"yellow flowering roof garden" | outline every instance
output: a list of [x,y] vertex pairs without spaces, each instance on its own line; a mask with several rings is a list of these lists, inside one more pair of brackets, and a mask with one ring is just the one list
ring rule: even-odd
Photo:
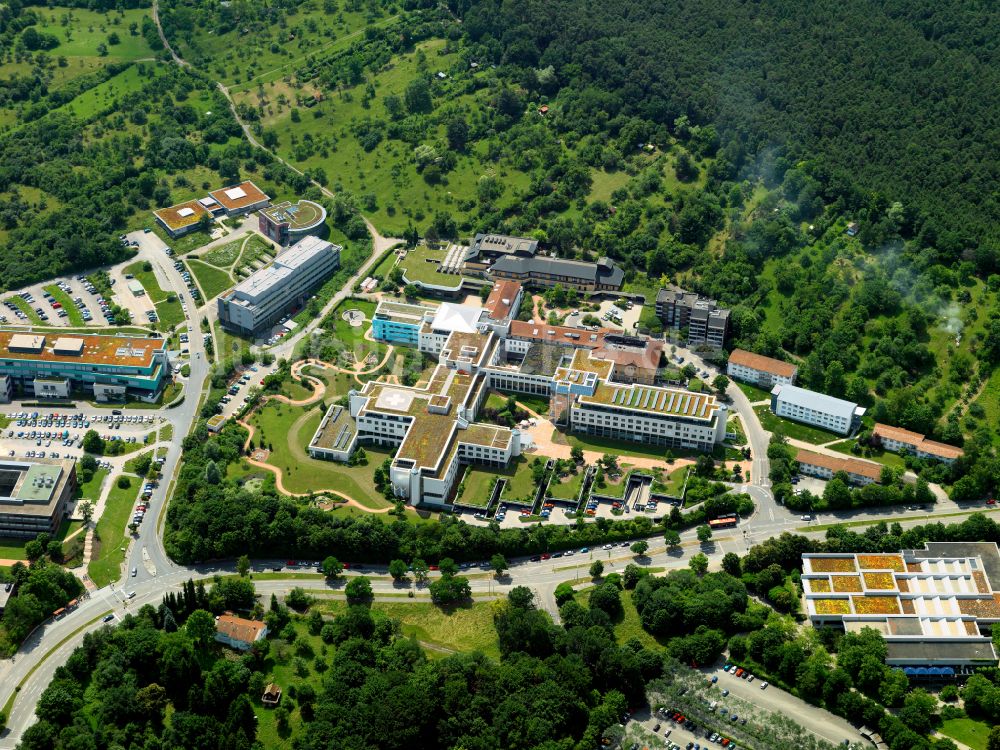
[[860,578],[856,575],[837,575],[831,577],[834,591],[840,593],[859,593],[863,591]]
[[853,558],[848,557],[842,558],[809,558],[811,570],[818,573],[853,572],[857,570]]
[[895,579],[891,573],[879,572],[864,572],[863,576],[866,588],[871,589],[892,590],[896,590]]
[[832,615],[847,615],[851,613],[850,608],[850,602],[846,599],[817,599],[813,601],[817,614]]
[[904,573],[905,567],[902,557],[898,555],[858,555],[857,559],[859,566],[863,569],[886,569]]
[[855,613],[860,614],[900,614],[900,609],[898,598],[893,596],[856,596],[852,597]]

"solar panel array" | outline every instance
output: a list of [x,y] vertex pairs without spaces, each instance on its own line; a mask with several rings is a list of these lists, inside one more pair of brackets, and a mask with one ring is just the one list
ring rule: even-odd
[[647,387],[635,387],[633,388],[614,388],[610,401],[612,405],[646,411],[677,414],[698,417],[706,417],[710,411],[710,400],[699,394],[692,394]]

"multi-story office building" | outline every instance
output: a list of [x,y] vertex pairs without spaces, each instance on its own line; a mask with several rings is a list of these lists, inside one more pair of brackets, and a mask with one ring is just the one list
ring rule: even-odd
[[74,391],[91,391],[98,401],[124,400],[129,397],[152,402],[159,396],[168,373],[165,341],[161,339],[94,335],[53,336],[45,334],[29,334],[0,331],[0,377],[7,377],[11,386],[23,393],[38,398],[69,398]]
[[595,262],[590,262],[534,256],[530,257],[506,255],[493,262],[489,269],[488,274],[491,278],[513,280],[525,285],[548,288],[560,285],[565,288],[591,292],[598,291],[620,291],[624,278],[624,271],[608,258],[601,258]]
[[323,283],[339,266],[341,247],[313,236],[307,236],[276,258],[273,264],[256,272],[217,299],[219,322],[227,328],[246,335],[258,335],[276,323],[284,314],[301,305],[316,287]]
[[661,288],[655,301],[655,312],[666,328],[678,331],[687,330],[687,342],[692,345],[705,344],[721,348],[724,344],[728,331],[730,310],[718,307],[714,301],[700,297],[677,287]]
[[851,483],[858,485],[866,485],[880,480],[882,465],[846,456],[833,456],[809,450],[798,449],[796,459],[801,473],[823,479],[831,479],[839,472],[844,472]]
[[873,430],[873,437],[877,439],[885,449],[894,452],[907,451],[921,458],[928,458],[950,464],[963,455],[962,449],[946,444],[927,439],[923,434],[892,426],[876,423]]
[[793,364],[740,349],[734,349],[729,356],[727,364],[727,374],[734,379],[760,386],[769,390],[776,384],[794,384],[797,373],[797,366]]
[[858,426],[866,410],[855,403],[787,384],[778,384],[771,390],[771,410],[775,415],[819,427],[843,435],[848,434]]
[[33,539],[41,532],[55,534],[64,517],[69,513],[77,486],[75,461],[69,460],[37,459],[13,460],[2,459],[0,463],[0,537]]
[[379,302],[373,315],[372,324],[372,334],[375,339],[389,343],[418,346],[420,339],[420,332],[425,320],[425,316],[433,316],[439,305],[406,304],[384,299]]
[[484,366],[495,354],[499,341],[493,333],[470,333],[455,331],[449,335],[439,354],[439,363],[426,387],[417,388],[372,381],[349,395],[349,414],[337,406],[331,407],[310,443],[309,450],[314,457],[345,461],[361,443],[397,447],[390,469],[390,479],[397,495],[417,504],[445,506],[451,503],[451,494],[461,466],[471,464],[502,468],[522,451],[520,431],[474,422],[488,392]]
[[727,409],[711,395],[678,389],[631,384],[619,385],[611,381],[613,362],[594,358],[595,353],[577,349],[570,362],[555,372],[553,401],[557,407],[554,415],[558,422],[560,401],[567,398],[569,417],[568,425],[571,430],[601,437],[681,448],[709,451],[725,439]]
[[995,542],[927,542],[924,549],[885,554],[828,553],[803,554],[801,579],[806,601],[806,613],[814,626],[836,627],[854,633],[868,626],[880,632],[887,645],[886,664],[902,668],[912,679],[940,679],[970,672],[981,666],[997,667],[997,656],[990,634],[1000,620],[1000,555]]

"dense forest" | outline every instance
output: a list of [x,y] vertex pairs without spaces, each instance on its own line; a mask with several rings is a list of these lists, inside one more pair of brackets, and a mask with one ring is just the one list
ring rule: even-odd
[[646,681],[664,676],[665,657],[636,643],[617,645],[603,611],[565,631],[535,608],[530,590],[516,587],[495,610],[494,618],[502,659],[496,662],[479,653],[457,654],[430,661],[416,641],[402,636],[400,624],[359,604],[327,621],[317,612],[309,618],[309,634],[323,636],[320,652],[296,636],[288,608],[273,599],[266,617],[275,634],[239,657],[228,654],[214,641],[215,624],[211,615],[232,602],[216,583],[210,592],[189,582],[178,597],[171,594],[158,609],[148,605],[124,617],[118,626],[88,633],[38,700],[38,721],[21,737],[20,750],[54,750],[101,747],[185,750],[247,750],[264,747],[256,727],[266,675],[294,648],[297,679],[281,686],[286,694],[274,714],[283,737],[290,736],[289,713],[301,724],[293,739],[295,749],[350,748],[591,748],[598,744],[605,730],[617,723],[627,707],[643,704]]
[[962,0],[827,1],[805,4],[787,0],[759,2],[671,1],[617,4],[570,0],[547,3],[452,0],[479,57],[527,70],[554,68],[561,99],[577,133],[627,133],[635,144],[648,139],[683,116],[696,125],[715,125],[722,139],[724,158],[716,173],[734,175],[746,164],[765,172],[805,162],[821,179],[823,195],[849,210],[876,208],[887,200],[902,200],[909,229],[954,260],[988,241],[995,256],[1000,207],[994,187],[1000,174],[995,144],[1000,141],[1000,73],[997,42],[1000,20],[987,4]]

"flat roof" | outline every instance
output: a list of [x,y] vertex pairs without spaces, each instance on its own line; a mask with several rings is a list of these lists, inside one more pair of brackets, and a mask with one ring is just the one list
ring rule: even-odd
[[596,331],[591,331],[586,329],[562,326],[554,326],[543,323],[537,323],[513,320],[510,325],[510,338],[531,340],[577,347],[596,348],[603,346],[605,336],[615,332],[610,329],[601,328]]
[[543,342],[536,342],[530,344],[518,371],[526,375],[538,375],[552,377],[555,373],[566,353],[566,347]]
[[350,445],[357,431],[355,421],[351,418],[349,410],[338,405],[331,405],[310,445],[331,450],[346,450]]
[[533,275],[545,274],[583,280],[587,283],[620,286],[624,280],[624,271],[614,263],[603,258],[593,262],[535,256],[529,257],[506,255],[497,259],[490,268],[490,272],[499,271],[508,273]]
[[255,299],[270,292],[274,288],[282,284],[301,267],[309,262],[317,255],[334,250],[340,252],[341,247],[314,236],[306,236],[277,256],[272,264],[255,272],[235,286],[232,293],[244,299]]
[[777,394],[778,400],[787,403],[845,419],[850,422],[859,406],[855,403],[788,384],[778,384],[771,392]]
[[153,214],[172,230],[177,230],[198,223],[202,216],[212,216],[205,208],[199,199],[193,199],[188,201],[165,208],[154,210]]
[[270,198],[251,181],[245,181],[239,184],[209,192],[209,195],[227,210],[237,210],[269,199]]
[[891,640],[887,641],[887,661],[893,662],[904,661],[933,663],[938,662],[967,661],[997,661],[997,654],[991,642],[985,638],[981,640],[947,641],[937,640],[917,640],[909,641]]
[[301,199],[297,202],[286,201],[260,209],[260,213],[276,224],[287,224],[291,231],[307,231],[323,224],[327,215],[325,208],[321,205],[312,201]]
[[796,459],[799,463],[817,466],[836,472],[841,471],[870,478],[877,481],[881,478],[882,465],[845,456],[837,457],[804,449],[798,449]]
[[75,464],[74,460],[56,459],[8,459],[0,460],[0,513],[32,516],[51,515],[61,495],[66,481],[72,471]]
[[481,252],[487,252],[493,254],[512,254],[533,256],[537,251],[538,241],[533,239],[495,234],[486,234],[480,233],[475,235],[470,248],[473,255],[477,255]]
[[634,411],[649,414],[687,418],[703,421],[711,421],[719,410],[719,406],[714,395],[655,386],[610,384],[602,381],[598,384],[593,396],[580,396],[581,403],[608,406],[616,409]]
[[740,349],[734,349],[729,356],[728,361],[752,369],[784,377],[793,377],[797,371],[797,366],[791,363]]
[[43,344],[39,350],[30,352],[11,350],[12,340],[25,334],[16,334],[9,331],[0,331],[0,359],[25,360],[35,360],[47,362],[84,363],[109,366],[113,365],[129,367],[151,367],[155,355],[165,349],[165,340],[161,339],[99,335],[83,335],[78,338],[83,341],[82,350],[77,354],[65,354],[57,352],[54,346],[46,346],[45,337],[41,336]]
[[917,559],[932,559],[941,557],[956,558],[969,558],[978,557],[981,561],[992,591],[1000,593],[1000,550],[996,542],[925,542],[925,550],[905,551]]

